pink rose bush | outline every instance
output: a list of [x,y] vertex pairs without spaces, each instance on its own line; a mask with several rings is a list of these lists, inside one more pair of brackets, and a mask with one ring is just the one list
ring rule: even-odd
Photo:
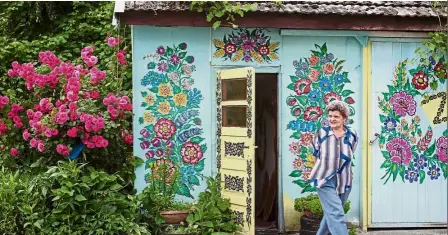
[[[24,153],[33,154],[33,152],[65,157],[70,155],[74,145],[82,143],[87,147],[85,151],[108,148],[113,141],[114,147],[123,149],[130,148],[133,142],[133,134],[127,129],[131,129],[132,105],[129,91],[122,91],[122,76],[101,70],[101,61],[95,54],[95,46],[88,46],[81,49],[80,55],[82,64],[78,64],[68,61],[63,61],[50,51],[39,52],[38,62],[21,63],[13,62],[7,75],[18,84],[22,84],[31,96],[26,100],[0,93],[0,142],[5,143],[0,151],[7,149],[11,156],[27,158]],[[118,38],[109,36],[106,40],[109,47],[109,51],[114,54],[110,63],[118,64],[124,69],[127,65],[125,50],[118,50],[122,40]],[[122,136],[122,132],[127,134]]]

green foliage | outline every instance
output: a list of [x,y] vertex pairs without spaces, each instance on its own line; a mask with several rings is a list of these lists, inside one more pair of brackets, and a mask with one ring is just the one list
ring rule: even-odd
[[[31,2],[17,2],[9,1],[0,3],[0,13],[2,16],[0,23],[3,26],[0,33],[10,37],[23,38],[21,39],[30,40],[37,39],[42,35],[50,33],[55,31],[59,23],[65,15],[70,13],[73,8],[73,2],[45,2],[41,1]],[[25,28],[28,30],[23,30]]]
[[145,221],[149,225],[148,229],[154,234],[159,234],[161,230],[161,226],[164,221],[160,213],[161,208],[164,207],[165,200],[171,200],[171,197],[166,198],[165,196],[153,192],[153,187],[146,187],[141,193],[137,195],[137,199],[141,202],[141,210],[140,221]]
[[[24,62],[30,61],[36,58],[38,52],[42,51],[51,50],[63,60],[75,61],[80,56],[80,48],[90,45],[96,46],[97,50],[105,49],[104,40],[107,34],[116,32],[111,22],[113,14],[113,2],[93,2],[47,3],[55,9],[63,8],[59,15],[54,16],[50,15],[42,18],[57,18],[48,22],[34,21],[37,16],[29,18],[21,16],[37,14],[33,11],[33,6],[45,5],[45,4],[33,2],[0,2],[0,18],[0,28],[5,29],[0,35],[0,61],[2,61],[0,68],[0,76],[6,80],[6,73],[13,61]],[[130,31],[128,27],[123,27],[118,34],[130,39]],[[17,30],[6,30],[10,24],[20,28]],[[33,36],[20,35],[19,32],[26,32]],[[108,61],[100,61],[100,65],[105,66]],[[98,57],[103,59],[104,55],[100,53]],[[22,22],[17,25],[16,21]],[[52,29],[47,31],[46,27]],[[106,68],[100,67],[101,70]]]
[[[320,200],[317,194],[309,194],[308,196],[295,199],[294,208],[296,211],[304,213],[308,216],[318,218],[322,218],[323,216],[323,210],[321,205]],[[350,207],[350,201],[347,201],[344,206],[344,212],[346,213],[349,211]]]
[[[435,1],[433,8],[439,15],[440,24],[441,30],[436,32],[432,32],[428,33],[429,39],[428,39],[422,41],[423,48],[417,48],[415,52],[421,57],[426,58],[430,55],[439,58],[448,55],[448,21],[442,17],[448,13],[448,1]],[[445,63],[445,69],[448,69],[448,63]]]
[[255,11],[257,8],[257,3],[243,3],[228,1],[192,1],[190,4],[190,10],[200,12],[205,12],[206,16],[207,22],[213,22],[213,28],[215,29],[222,25],[224,21],[233,27],[239,27],[235,23],[235,17],[239,16],[243,17],[245,12],[251,11]]
[[349,230],[349,235],[356,235],[357,233],[357,229],[356,225],[352,224]]
[[[134,171],[136,166],[142,163],[141,159],[132,157],[132,148],[121,144],[110,144],[108,148],[87,154],[83,151],[78,161],[89,165],[72,162],[62,162],[55,165],[57,156],[50,153],[42,157],[42,153],[31,151],[19,132],[11,131],[11,135],[0,139],[0,164],[6,168],[0,173],[0,230],[4,234],[149,234],[140,216],[141,201],[129,194],[133,191]],[[51,51],[63,61],[70,61],[74,64],[81,64],[80,53],[82,47],[95,46],[94,54],[100,59],[97,68],[107,73],[104,86],[97,88],[102,97],[112,91],[116,95],[132,97],[131,66],[118,66],[115,51],[106,44],[105,40],[108,35],[117,36],[124,42],[115,50],[126,50],[128,62],[131,57],[130,36],[129,26],[120,26],[116,28],[111,24],[114,2],[0,2],[0,95],[7,95],[12,103],[17,103],[27,108],[35,104],[38,99],[45,97],[56,97],[55,91],[47,90],[42,92],[26,90],[23,79],[10,79],[7,74],[13,61],[24,63],[36,61],[40,51]],[[131,130],[132,118],[119,123],[107,123],[101,134],[112,143],[123,142],[121,130]],[[79,104],[82,112],[99,110],[99,101],[90,100]],[[14,146],[21,150],[19,159],[11,157],[7,149]],[[49,72],[48,67],[35,65],[42,74]],[[6,113],[0,113],[0,118],[5,117]]]
[[103,171],[98,171],[91,167],[73,162],[61,162],[56,166],[50,167],[48,171],[43,175],[44,184],[49,187],[41,187],[42,194],[48,198],[51,202],[50,206],[51,212],[45,216],[45,227],[41,230],[46,234],[60,234],[64,233],[73,234],[116,234],[124,232],[128,234],[143,234],[147,233],[144,227],[136,223],[138,216],[138,204],[132,196],[120,193],[124,186],[124,181],[119,176],[109,174]]
[[61,162],[56,166],[50,167],[47,172],[36,175],[23,174],[19,172],[12,173],[4,170],[0,172],[0,217],[0,230],[7,234],[103,234],[148,234],[144,224],[138,224],[140,203],[135,197],[121,193],[124,181],[118,175],[110,175],[103,171],[98,171],[91,167],[73,162]]
[[10,172],[3,168],[0,172],[0,231],[4,234],[31,234],[37,232],[43,221],[42,216],[45,211],[45,201],[41,194],[35,190],[36,178],[29,174],[20,171]]
[[192,234],[208,235],[218,233],[232,234],[240,230],[240,227],[235,222],[234,214],[230,208],[230,200],[221,197],[219,186],[220,180],[208,177],[206,180],[207,184],[207,188],[206,191],[200,193],[198,202],[193,207],[193,212],[186,218],[190,228],[195,226],[199,232]]
[[176,227],[172,225],[168,226],[164,231],[164,234],[168,234],[166,235],[173,234],[181,234],[185,235],[187,234],[192,235],[199,234],[199,230],[198,225],[191,225],[185,226],[185,224],[181,223],[180,226]]

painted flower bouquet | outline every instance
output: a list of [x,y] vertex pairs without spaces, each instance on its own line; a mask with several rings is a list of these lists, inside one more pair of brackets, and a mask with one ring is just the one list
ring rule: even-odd
[[[422,127],[420,118],[416,113],[418,106],[416,99],[423,99],[422,104],[434,98],[443,98],[438,111],[441,114],[446,103],[446,92],[442,91],[435,95],[430,93],[435,93],[440,84],[445,84],[447,77],[447,71],[443,69],[446,63],[443,57],[437,60],[431,56],[428,58],[422,58],[417,67],[408,71],[411,78],[407,77],[407,60],[399,63],[395,70],[394,80],[392,85],[388,85],[388,91],[382,93],[382,98],[378,97],[378,105],[381,112],[379,116],[380,120],[383,124],[379,138],[379,144],[384,160],[381,166],[386,172],[382,179],[385,179],[384,184],[386,184],[391,177],[394,182],[399,175],[403,182],[416,183],[416,182],[423,183],[427,176],[432,180],[438,179],[443,173],[443,178],[447,179],[448,175],[447,167],[448,157],[447,151],[448,145],[447,129],[445,129],[442,136],[434,139],[434,129],[430,126]],[[428,121],[438,124],[442,122],[446,122],[446,117],[442,118],[436,116],[436,119]],[[427,129],[423,135],[423,128]]]
[[145,110],[142,117],[138,118],[140,124],[145,126],[140,130],[140,147],[145,152],[147,173],[145,178],[149,180],[151,174],[156,174],[161,165],[169,165],[169,175],[164,181],[168,183],[175,182],[176,194],[192,198],[191,192],[194,186],[199,186],[204,168],[204,154],[208,148],[201,136],[203,132],[201,126],[202,122],[199,116],[199,105],[203,98],[200,90],[192,87],[194,80],[192,75],[195,70],[194,57],[187,55],[187,43],[182,43],[172,47],[159,46],[154,53],[150,53],[143,58],[149,61],[147,65],[148,72],[141,81],[141,85],[147,89],[141,92],[143,100],[141,105]]
[[313,149],[312,145],[314,133],[322,126],[327,126],[329,121],[324,118],[326,115],[325,108],[332,100],[343,100],[349,105],[350,111],[349,124],[354,123],[352,118],[355,113],[353,106],[355,102],[351,96],[354,92],[350,89],[346,89],[346,84],[350,83],[347,72],[342,71],[344,60],[337,59],[332,53],[328,53],[326,44],[321,45],[315,45],[316,50],[311,50],[312,54],[309,58],[302,58],[293,62],[295,69],[295,74],[290,76],[292,82],[286,87],[293,92],[286,100],[292,115],[296,119],[290,121],[286,128],[293,131],[291,138],[296,139],[290,143],[290,153],[294,156],[293,166],[294,170],[288,175],[296,179],[292,182],[303,188],[302,193],[305,192],[315,191],[315,187],[311,186],[308,180],[312,169],[314,165]]
[[251,62],[255,61],[259,63],[269,63],[273,60],[278,60],[279,42],[271,42],[271,38],[265,34],[266,29],[253,29],[252,31],[240,28],[224,36],[223,40],[214,39],[213,42],[215,46],[216,50],[213,57],[222,58],[225,60],[230,60],[234,62],[240,61]]

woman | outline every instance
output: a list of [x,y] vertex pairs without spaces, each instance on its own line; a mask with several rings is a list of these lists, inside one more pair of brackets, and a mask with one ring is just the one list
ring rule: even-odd
[[351,161],[358,142],[357,132],[345,125],[350,112],[347,104],[337,100],[330,103],[327,107],[328,117],[330,126],[320,128],[316,133],[314,137],[313,144],[315,160],[315,164],[311,172],[310,177],[311,184],[317,187],[317,192],[319,196],[324,213],[317,235],[327,235],[330,233],[334,235],[346,235],[348,234],[345,222],[345,216],[343,208],[351,189],[353,176],[352,173]]

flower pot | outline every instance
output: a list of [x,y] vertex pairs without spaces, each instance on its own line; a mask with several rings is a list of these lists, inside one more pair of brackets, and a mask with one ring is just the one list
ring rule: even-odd
[[310,217],[303,215],[300,219],[300,226],[301,224],[300,233],[302,235],[315,235],[317,232],[319,228],[320,224],[322,218]]
[[188,211],[182,210],[184,211],[161,211],[161,215],[164,219],[166,224],[178,224],[186,221],[186,219],[190,212]]

